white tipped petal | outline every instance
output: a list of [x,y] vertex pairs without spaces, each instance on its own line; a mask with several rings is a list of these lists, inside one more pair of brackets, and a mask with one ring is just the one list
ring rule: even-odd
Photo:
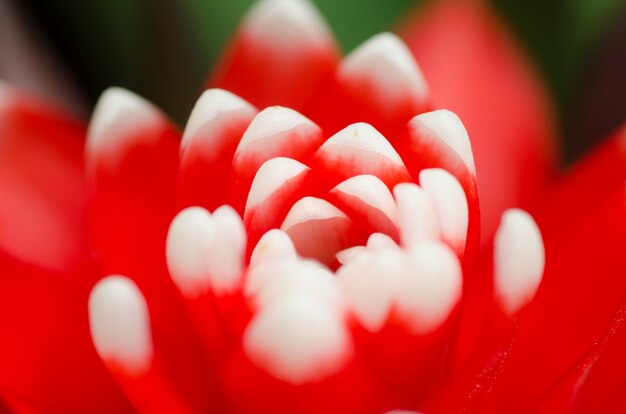
[[341,370],[352,353],[352,346],[348,332],[343,322],[343,317],[314,296],[302,292],[298,292],[276,302],[256,315],[244,333],[243,342],[244,350],[253,362],[277,378],[296,385],[319,381]]
[[443,244],[430,242],[416,245],[408,251],[409,271],[398,291],[397,310],[399,314],[413,333],[423,335],[430,333],[441,325],[448,317],[451,311],[461,298],[462,292],[462,271],[458,258],[450,248]]
[[163,119],[162,113],[151,103],[137,95],[125,89],[117,87],[113,87],[104,91],[97,103],[88,128],[86,146],[86,153],[88,161],[105,150],[111,148],[116,148],[126,142],[119,140],[125,140],[148,125],[158,125]]
[[254,266],[254,265],[264,261],[280,260],[297,257],[294,245],[288,235],[279,229],[272,229],[263,235],[255,247],[251,255],[250,262],[250,266]]
[[260,285],[257,283],[256,305],[260,308],[265,308],[297,291],[316,296],[327,307],[343,311],[344,305],[338,283],[332,272],[318,262],[311,260],[296,259],[283,262],[274,266],[267,266],[262,272],[272,272],[271,276],[265,276]]
[[398,247],[394,240],[386,234],[380,233],[374,233],[369,236],[367,242],[367,248],[371,250],[379,250],[377,251],[395,249]]
[[422,170],[419,175],[419,179],[421,187],[429,196],[433,203],[437,212],[439,225],[443,240],[452,246],[458,253],[462,253],[464,250],[467,234],[469,220],[468,203],[463,189],[461,185],[453,175],[443,169],[435,168],[431,169]]
[[244,28],[253,38],[260,39],[266,44],[279,48],[283,47],[288,49],[299,46],[324,46],[331,42],[331,35],[328,27],[313,5],[308,0],[261,0],[256,3],[244,20]]
[[393,190],[398,210],[398,224],[401,242],[405,247],[409,247],[417,243],[425,241],[434,241],[440,239],[439,219],[433,201],[425,191],[417,185],[413,183],[402,183],[395,186]]
[[149,314],[146,302],[140,291],[133,281],[123,276],[108,276],[97,283],[91,292],[88,305],[91,336],[99,356],[106,362],[123,369],[127,375],[136,376],[141,375],[149,369],[152,361],[153,351]]
[[545,263],[545,252],[542,237],[538,226],[529,214],[519,209],[509,209],[503,215],[502,220],[495,236],[494,245],[494,282],[496,295],[505,312],[512,315],[532,300],[542,280]]
[[[345,151],[346,157],[354,162],[367,165],[373,161],[365,155],[374,154],[383,156],[398,166],[405,166],[401,158],[386,138],[372,126],[366,123],[355,123],[338,132],[327,140],[322,146],[322,149],[331,152],[341,153]],[[363,152],[359,159],[355,159],[356,157],[352,154],[356,151]]]
[[187,122],[183,135],[181,144],[181,148],[185,147],[199,130],[206,127],[217,130],[226,126],[235,119],[241,119],[243,116],[252,117],[256,111],[254,107],[246,101],[236,95],[221,89],[209,89],[202,94],[196,103]]
[[371,206],[383,212],[392,223],[397,224],[397,209],[395,201],[388,188],[378,177],[371,175],[359,175],[350,178],[344,181],[335,187],[338,190],[347,195],[352,196],[357,198],[366,204]]
[[273,158],[267,161],[260,167],[255,176],[251,186],[246,204],[246,211],[250,210],[263,202],[289,180],[299,175],[305,171],[309,170],[309,167],[297,161],[290,158],[279,157]]
[[384,102],[393,102],[408,95],[418,102],[424,101],[428,94],[428,87],[421,71],[410,51],[401,39],[390,33],[381,33],[369,39],[346,57],[342,62],[338,70],[339,80],[346,83],[356,80],[366,80],[374,89],[374,93],[382,98]]
[[281,225],[281,229],[290,236],[299,255],[316,259],[323,263],[328,264],[334,260],[336,253],[344,248],[345,239],[352,222],[342,211],[326,201],[315,197],[305,197],[294,204]]
[[362,254],[367,252],[367,248],[364,246],[355,246],[339,251],[336,255],[337,260],[340,264],[344,265],[353,260],[354,260]]
[[207,257],[213,290],[218,294],[231,293],[240,287],[245,265],[245,253],[247,237],[241,218],[234,209],[229,206],[223,206],[214,211],[213,215],[213,219],[215,231],[215,236]]
[[287,216],[281,226],[281,230],[286,231],[298,224],[312,220],[321,220],[333,218],[347,218],[347,216],[340,210],[328,202],[324,200],[314,197],[304,197],[293,205]]
[[172,222],[167,236],[166,247],[166,256],[168,269],[174,282],[183,294],[188,297],[195,297],[209,289],[211,283],[209,273],[208,255],[215,238],[215,230],[210,213],[201,207],[190,207],[180,212]]
[[349,305],[360,324],[370,332],[378,332],[384,325],[390,313],[396,297],[399,284],[402,279],[405,268],[405,261],[402,254],[399,250],[385,250],[387,251],[365,253],[344,265],[338,270],[336,275],[342,287]]
[[471,173],[475,175],[476,171],[473,153],[470,140],[467,131],[459,117],[454,113],[448,110],[438,110],[418,115],[409,122],[409,127],[415,131],[416,133],[437,138],[441,140],[451,147],[460,157],[464,162]]
[[304,148],[313,151],[313,144],[318,145],[321,138],[321,128],[301,114],[291,109],[279,106],[267,107],[255,116],[242,137],[235,154],[235,164],[246,163],[251,159],[255,162],[267,160],[279,156],[285,156],[296,153]]

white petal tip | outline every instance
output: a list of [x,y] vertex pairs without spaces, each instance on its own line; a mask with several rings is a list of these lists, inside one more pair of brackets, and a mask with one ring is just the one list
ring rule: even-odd
[[416,334],[425,335],[435,330],[448,319],[452,310],[460,300],[462,293],[462,269],[458,258],[454,252],[444,244],[428,242],[413,246],[408,252],[409,266],[410,271],[399,290],[397,310],[409,328]]
[[188,297],[194,297],[208,290],[210,286],[208,257],[215,234],[214,225],[210,213],[201,207],[191,207],[180,212],[172,222],[167,236],[166,247],[166,258],[169,271],[174,282],[184,295]]
[[104,91],[100,97],[94,110],[87,133],[86,152],[88,157],[93,156],[108,147],[114,147],[120,144],[134,133],[149,125],[158,124],[162,119],[163,115],[153,104],[128,90],[117,87],[113,87]]
[[464,162],[470,172],[475,175],[476,171],[473,153],[470,140],[466,129],[459,117],[454,113],[448,110],[438,110],[417,115],[409,122],[409,126],[415,133],[428,135],[440,139],[454,150]]
[[345,249],[352,222],[343,212],[325,200],[313,197],[305,197],[294,204],[287,215],[281,226],[281,230],[287,233],[292,240],[299,255],[304,257],[313,258],[327,265],[332,264],[338,251]]
[[367,243],[367,248],[371,250],[383,251],[396,249],[398,247],[394,240],[386,234],[380,233],[374,233],[369,236]]
[[292,109],[280,106],[272,106],[264,109],[256,115],[243,135],[236,152],[240,153],[257,141],[259,142],[265,138],[273,137],[290,130],[299,127],[312,129],[318,131],[319,127],[306,117],[298,112]]
[[269,160],[262,164],[255,176],[251,186],[246,204],[246,212],[260,204],[269,197],[283,185],[291,179],[309,170],[309,168],[303,164],[290,158],[278,157]]
[[405,247],[409,247],[418,243],[426,241],[436,241],[440,239],[439,219],[433,202],[429,195],[421,188],[417,185],[413,183],[402,183],[395,186],[393,191],[398,211],[398,224],[401,242]]
[[340,210],[325,200],[314,197],[304,197],[293,205],[286,217],[281,226],[281,230],[286,231],[298,224],[312,220],[321,220],[333,218],[343,218],[347,219],[347,216]]
[[359,323],[370,332],[377,332],[381,330],[389,316],[398,293],[398,287],[404,277],[406,269],[403,253],[399,250],[387,249],[379,251],[367,248],[367,252],[360,254],[357,258],[350,260],[337,271],[337,278],[343,289],[350,307]]
[[215,210],[212,216],[215,230],[215,237],[210,250],[207,254],[207,258],[213,289],[216,294],[230,294],[242,287],[241,284],[245,267],[245,254],[247,239],[247,235],[241,217],[232,207],[225,205]]
[[432,201],[438,216],[438,220],[442,238],[459,253],[463,253],[466,241],[469,221],[469,209],[467,199],[464,191],[461,185],[455,177],[445,170],[438,168],[422,170],[419,175],[420,186],[428,195]]
[[401,39],[390,33],[382,33],[372,37],[357,48],[344,59],[339,68],[339,77],[344,83],[359,82],[365,81],[375,88],[375,93],[381,97],[384,102],[395,102],[400,97],[410,96],[415,102],[423,102],[427,98],[428,88],[421,71],[410,51]]
[[308,0],[261,0],[251,9],[245,19],[244,28],[251,37],[275,48],[284,48],[288,51],[298,47],[317,46],[323,47],[329,45],[332,38],[328,27],[314,6]]
[[146,301],[135,283],[126,277],[113,275],[103,279],[94,286],[89,298],[89,316],[91,336],[98,354],[107,363],[124,370],[127,375],[140,375],[149,369],[152,360],[153,350],[149,315]]
[[394,199],[386,185],[377,177],[373,175],[365,174],[352,177],[337,185],[332,191],[340,193],[351,197],[355,197],[367,205],[380,211],[389,219],[391,223],[397,224],[397,208]]
[[265,261],[288,259],[297,257],[294,245],[288,235],[282,231],[277,229],[272,229],[263,235],[255,247],[250,258],[250,267]]
[[327,140],[322,146],[323,149],[342,147],[347,150],[359,150],[379,154],[390,160],[395,164],[399,166],[404,166],[402,159],[389,142],[381,133],[372,126],[366,123],[355,123],[338,132]]
[[319,381],[341,370],[352,353],[351,342],[341,314],[314,296],[301,291],[281,298],[259,312],[246,329],[243,340],[244,350],[254,363],[277,378],[296,385]]
[[516,313],[533,299],[542,279],[545,263],[545,252],[542,237],[538,226],[529,214],[519,209],[512,209],[506,211],[503,215],[501,223],[496,233],[494,243],[494,278],[495,292],[504,311],[510,315]]
[[186,146],[196,133],[203,125],[210,124],[224,114],[236,114],[248,115],[251,119],[256,110],[252,105],[238,96],[222,89],[210,89],[203,92],[203,93],[197,101],[191,113],[185,128],[182,139],[182,147]]
[[340,251],[336,254],[336,258],[338,262],[342,265],[344,265],[353,260],[354,260],[364,253],[367,252],[367,248],[364,246],[354,246]]

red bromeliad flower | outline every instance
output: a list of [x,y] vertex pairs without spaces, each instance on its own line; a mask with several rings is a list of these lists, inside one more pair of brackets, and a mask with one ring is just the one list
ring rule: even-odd
[[[0,269],[3,342],[0,346],[0,408],[18,412],[290,412],[381,413],[394,410],[497,412],[624,411],[626,366],[620,352],[626,341],[622,247],[626,245],[626,133],[622,130],[561,179],[553,180],[549,116],[535,80],[496,21],[480,2],[439,1],[421,13],[419,22],[407,26],[405,37],[425,70],[428,85],[405,43],[391,33],[375,36],[341,60],[328,29],[310,5],[301,0],[263,0],[249,14],[192,112],[182,135],[154,105],[123,89],[111,88],[100,99],[87,131],[78,123],[5,85],[0,90]],[[536,221],[515,206],[533,207]]]

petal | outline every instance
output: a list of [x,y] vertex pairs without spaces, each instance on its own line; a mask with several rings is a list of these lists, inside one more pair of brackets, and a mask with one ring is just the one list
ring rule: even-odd
[[609,136],[591,152],[582,159],[558,182],[554,185],[541,208],[538,217],[543,233],[549,238],[571,225],[580,216],[588,212],[597,206],[598,202],[621,187],[626,180],[626,124]]
[[336,185],[352,176],[368,174],[376,176],[391,190],[397,183],[410,181],[410,176],[402,160],[394,148],[380,132],[370,125],[365,123],[356,123],[346,127],[328,139],[314,154],[311,161],[312,168],[329,183]]
[[389,190],[381,180],[372,175],[359,175],[350,178],[337,185],[330,191],[329,199],[349,216],[357,225],[364,239],[374,233],[383,233],[398,241],[399,237],[397,227],[398,213],[395,201]]
[[120,412],[132,412],[132,408],[125,397],[114,383],[96,354],[89,334],[86,307],[90,280],[69,276],[61,277],[15,260],[0,253],[0,325],[4,337],[0,344],[0,393],[12,409],[27,412],[92,412],[97,413]]
[[255,108],[239,97],[221,89],[212,89],[204,92],[196,103],[187,123],[182,139],[180,153],[181,162],[179,195],[180,203],[183,207],[202,206],[212,211],[218,207],[227,203],[229,186],[231,182],[231,175],[233,156],[243,134],[257,112]]
[[626,243],[626,190],[623,185],[617,191],[600,201],[593,210],[578,217],[575,225],[563,230],[558,237],[545,238],[546,264],[544,277],[533,301],[528,307],[520,321],[519,331],[511,348],[501,380],[501,392],[498,397],[498,407],[505,411],[512,407],[523,409],[538,399],[570,367],[583,357],[601,337],[606,326],[610,323],[626,289],[626,281],[623,276],[623,248]]
[[495,16],[485,6],[486,2],[445,0],[430,3],[417,15],[406,22],[401,30],[403,37],[421,65],[431,88],[433,106],[451,109],[463,120],[471,137],[476,164],[485,238],[490,239],[496,228],[501,212],[510,207],[526,207],[540,195],[553,175],[555,163],[553,116],[537,76]]
[[92,338],[98,354],[138,411],[145,412],[162,410],[190,414],[195,412],[178,393],[171,379],[165,374],[161,359],[162,353],[154,344],[149,313],[146,301],[136,284],[126,277],[119,275],[110,275],[98,282],[91,291],[89,298],[89,324]]
[[210,86],[223,88],[233,92],[261,108],[274,105],[283,105],[299,110],[317,88],[319,84],[332,74],[338,59],[338,52],[328,28],[311,3],[306,0],[261,0],[251,9],[209,82]]
[[323,131],[313,122],[299,113],[289,108],[275,106],[264,109],[254,118],[245,132],[236,150],[232,165],[234,176],[231,190],[233,198],[234,207],[238,209],[244,203],[255,175],[263,163],[275,157],[287,157],[304,163],[324,141]]
[[154,330],[155,344],[163,343],[169,373],[185,394],[200,406],[207,404],[206,379],[202,367],[200,344],[188,318],[179,294],[168,274],[165,259],[166,235],[175,210],[178,163],[179,134],[162,113],[150,103],[126,90],[114,88],[104,92],[97,105],[89,127],[86,149],[87,174],[90,192],[89,213],[94,253],[98,261],[100,275],[122,274],[130,278],[139,286],[147,301]]
[[257,173],[251,187],[246,204],[244,215],[244,221],[248,235],[249,251],[253,249],[264,234],[271,229],[279,228],[292,205],[298,200],[307,195],[308,185],[310,178],[310,169],[298,161],[288,158],[279,157],[271,159],[263,164]]
[[371,38],[345,57],[338,67],[334,77],[321,87],[306,108],[304,112],[320,123],[325,130],[332,133],[336,132],[347,124],[358,122],[370,123],[393,141],[397,129],[402,126],[413,116],[429,108],[429,97],[428,88],[421,71],[407,47],[398,37],[390,33],[382,33]]
[[442,169],[452,174],[461,185],[465,194],[468,218],[465,248],[459,251],[463,255],[466,269],[470,267],[479,248],[481,217],[473,152],[469,137],[464,125],[456,114],[447,110],[439,110],[420,114],[410,120],[398,141],[397,147],[415,181],[420,177],[424,169]]
[[336,253],[353,244],[354,224],[346,214],[325,200],[313,197],[304,197],[294,204],[280,227],[292,240],[299,255],[316,259],[322,263],[329,266],[334,264]]
[[87,261],[84,215],[84,192],[82,172],[82,155],[84,128],[77,122],[39,102],[5,85],[0,82],[0,250],[19,259],[56,272],[73,271]]

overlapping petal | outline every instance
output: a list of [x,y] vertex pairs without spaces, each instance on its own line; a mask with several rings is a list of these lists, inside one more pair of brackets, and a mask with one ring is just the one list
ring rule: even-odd
[[[375,36],[341,60],[331,34],[312,6],[302,0],[263,0],[249,13],[209,83],[223,88],[207,90],[198,100],[182,134],[153,103],[117,87],[104,92],[90,120],[82,168],[82,127],[15,93],[0,88],[0,174],[1,210],[0,248],[3,324],[12,335],[2,346],[0,395],[7,406],[17,411],[328,412],[385,412],[396,409],[433,411],[512,412],[597,407],[616,410],[625,403],[616,396],[624,380],[622,349],[625,282],[621,273],[626,221],[623,130],[555,184],[551,118],[536,79],[484,3],[447,0],[432,3],[405,35],[426,76],[400,38],[388,33]],[[506,208],[531,205],[550,183],[553,190],[534,215]],[[65,382],[51,379],[63,368]],[[481,219],[486,236],[480,245]],[[15,213],[26,205],[29,214]]]

